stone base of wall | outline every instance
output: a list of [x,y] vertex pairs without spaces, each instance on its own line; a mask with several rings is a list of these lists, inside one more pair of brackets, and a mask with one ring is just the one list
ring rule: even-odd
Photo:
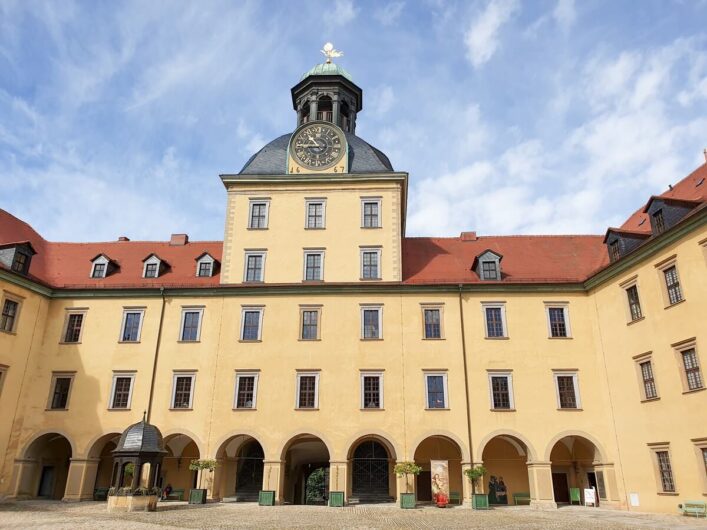
[[557,510],[557,505],[554,501],[544,500],[531,500],[530,505],[531,509],[542,510]]
[[107,502],[107,509],[109,513],[116,512],[131,512],[156,511],[157,503],[157,495],[148,495],[146,496],[109,496]]

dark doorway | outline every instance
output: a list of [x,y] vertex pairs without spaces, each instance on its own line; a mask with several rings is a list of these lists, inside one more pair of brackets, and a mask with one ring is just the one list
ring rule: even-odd
[[432,501],[431,478],[431,471],[422,471],[417,477],[416,481],[417,501]]
[[354,453],[352,463],[352,495],[362,502],[389,501],[389,467],[388,454],[384,446],[378,442],[371,440],[360,443]]
[[588,472],[587,475],[588,483],[588,487],[590,488],[594,488],[596,493],[595,496],[596,502],[598,506],[599,500],[599,491],[596,473],[594,472]]
[[235,494],[237,502],[254,502],[258,500],[258,495],[263,485],[263,466],[264,453],[262,447],[257,441],[253,440],[246,444],[239,453],[237,462],[236,489]]
[[556,503],[569,503],[570,500],[569,495],[569,489],[567,475],[566,473],[552,473],[552,477],[554,497]]
[[54,474],[55,471],[54,466],[44,466],[42,469],[38,493],[37,497],[53,498]]

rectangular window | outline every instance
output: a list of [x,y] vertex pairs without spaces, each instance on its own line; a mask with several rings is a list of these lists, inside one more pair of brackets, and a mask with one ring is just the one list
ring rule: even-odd
[[158,263],[147,263],[145,266],[144,277],[147,278],[157,278],[158,276]]
[[19,310],[19,302],[7,298],[3,301],[2,312],[0,319],[0,331],[8,332],[11,333],[15,331],[18,312]]
[[681,351],[681,354],[684,367],[688,390],[696,390],[702,388],[703,384],[698,360],[695,348],[690,348]]
[[173,383],[172,408],[175,409],[191,409],[193,402],[193,392],[194,388],[195,374],[180,374],[174,374]]
[[643,317],[639,298],[638,290],[636,285],[632,285],[626,289],[626,290],[631,318],[632,321],[640,320]]
[[512,389],[512,378],[511,374],[491,373],[489,376],[489,380],[491,396],[491,405],[493,410],[510,410],[514,408]]
[[497,263],[494,261],[482,261],[482,279],[487,280],[497,280],[498,278]]
[[106,264],[104,263],[94,263],[93,267],[92,276],[94,278],[101,278],[105,277],[106,269]]
[[263,253],[246,253],[245,258],[246,263],[245,266],[245,276],[244,281],[249,282],[263,282],[265,254]]
[[556,373],[555,377],[558,405],[559,409],[576,409],[580,408],[579,401],[579,396],[577,384],[577,373]]
[[325,202],[321,200],[315,201],[306,201],[306,208],[307,214],[305,227],[308,229],[323,229],[325,226]]
[[507,337],[505,319],[505,305],[501,304],[481,304],[484,312],[486,337],[489,338],[503,338]]
[[113,378],[113,388],[110,408],[115,409],[130,409],[133,380],[134,376],[131,374],[116,374]]
[[597,489],[600,499],[607,499],[605,483],[604,478],[603,471],[597,470],[595,474],[597,481]]
[[663,214],[662,209],[653,213],[653,217],[656,235],[661,233],[665,231],[665,226]]
[[213,263],[209,261],[203,261],[199,263],[198,274],[196,274],[200,277],[211,277],[212,273]]
[[318,408],[318,374],[306,374],[302,373],[297,375],[297,408],[302,409],[314,409]]
[[301,331],[300,340],[315,340],[319,339],[319,317],[320,309],[305,308],[301,310]]
[[63,375],[54,375],[52,381],[52,394],[50,400],[50,410],[66,410],[68,407],[68,402],[73,376]]
[[242,308],[241,341],[257,341],[261,340],[261,328],[263,309],[262,307],[246,307]]
[[364,199],[362,202],[362,228],[381,228],[380,217],[380,211],[381,199]]
[[426,308],[423,310],[424,316],[424,323],[425,339],[442,339],[441,326],[441,310],[438,308]]
[[609,244],[609,249],[610,261],[613,262],[619,259],[620,257],[620,244],[619,240],[616,240]]
[[676,266],[673,265],[663,270],[669,302],[671,306],[683,300],[683,298],[677,272]]
[[425,373],[426,407],[428,409],[444,409],[448,408],[447,389],[447,373]]
[[363,307],[361,311],[362,325],[362,339],[382,339],[382,307]]
[[68,312],[66,318],[65,328],[63,336],[63,342],[68,343],[76,343],[80,342],[84,317],[84,313]]
[[238,373],[236,376],[236,391],[235,404],[234,408],[239,409],[256,409],[256,404],[258,373]]
[[655,453],[657,458],[662,490],[664,492],[675,492],[675,487],[671,465],[668,451],[656,451]]
[[304,268],[305,266],[304,277],[304,281],[319,281],[323,280],[323,252],[304,252]]
[[569,331],[568,306],[556,306],[550,305],[546,307],[548,320],[549,334],[551,338],[561,338],[570,336]]
[[11,268],[14,272],[25,273],[27,265],[27,255],[23,253],[16,251],[14,257]]
[[248,228],[251,229],[266,229],[268,225],[268,217],[269,201],[258,201],[250,200],[250,206]]
[[180,340],[184,342],[195,342],[200,340],[200,329],[203,312],[203,308],[182,308],[181,327]]
[[645,399],[653,399],[658,397],[657,390],[653,373],[652,360],[647,360],[639,363],[643,385]]
[[361,373],[361,409],[383,409],[383,375],[380,373]]
[[123,314],[122,330],[120,340],[122,342],[139,342],[140,340],[142,321],[144,310],[126,309]]
[[381,253],[380,249],[361,249],[361,279],[380,279],[380,257]]

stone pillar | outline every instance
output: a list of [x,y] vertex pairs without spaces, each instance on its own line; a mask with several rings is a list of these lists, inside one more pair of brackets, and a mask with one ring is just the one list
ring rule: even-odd
[[270,490],[275,491],[275,504],[282,504],[283,501],[284,473],[285,462],[280,460],[264,460],[263,479],[263,484],[262,488],[265,492]]
[[332,123],[338,126],[341,126],[340,119],[340,104],[338,95],[334,95],[332,99]]
[[226,458],[216,458],[217,466],[213,474],[213,486],[209,493],[210,493],[210,499],[219,501],[223,499],[226,489],[226,479],[228,472],[228,462]]
[[318,107],[318,101],[316,97],[317,96],[310,96],[310,113],[309,117],[310,121],[312,121],[316,120],[316,118]]
[[531,462],[527,463],[531,500],[530,507],[537,509],[556,509],[557,506],[555,502],[552,481],[551,462]]
[[[71,458],[67,478],[63,501],[70,502],[92,500],[97,471],[100,459],[96,458],[89,458],[85,459],[79,458]],[[137,476],[140,470],[136,469],[135,473]]]
[[38,483],[38,461],[34,459],[15,459],[12,480],[9,490],[11,498],[23,499],[35,497],[37,493]]
[[602,472],[604,480],[604,485],[606,492],[606,499],[600,499],[600,505],[609,508],[627,508],[626,503],[619,494],[616,473],[613,463],[607,463],[605,464],[594,464],[594,469],[595,473]]
[[330,460],[329,479],[329,491],[340,491],[344,492],[344,502],[348,502],[348,490],[347,486],[348,480],[347,473],[348,475],[348,461],[344,460]]
[[472,484],[465,474],[465,471],[475,466],[470,462],[466,462],[462,461],[461,465],[462,475],[462,505],[471,505],[471,498],[473,491]]

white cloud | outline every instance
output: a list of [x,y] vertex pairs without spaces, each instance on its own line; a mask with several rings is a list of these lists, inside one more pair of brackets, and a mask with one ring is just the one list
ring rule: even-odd
[[370,97],[371,98],[370,109],[371,113],[378,117],[389,112],[393,106],[395,99],[394,91],[392,87],[388,85],[384,85],[375,89]]
[[574,26],[577,16],[576,11],[575,0],[558,0],[552,14],[554,19],[561,29],[566,32]]
[[519,0],[490,0],[478,17],[472,21],[464,36],[464,40],[467,50],[467,57],[476,69],[489,61],[499,47],[499,33],[502,28],[520,8]]
[[324,19],[326,23],[343,26],[352,22],[358,16],[359,9],[355,7],[353,0],[335,0],[333,11],[327,7],[324,8]]
[[375,10],[373,15],[382,25],[389,26],[395,24],[402,13],[405,6],[405,2],[401,1],[387,3],[385,6]]

